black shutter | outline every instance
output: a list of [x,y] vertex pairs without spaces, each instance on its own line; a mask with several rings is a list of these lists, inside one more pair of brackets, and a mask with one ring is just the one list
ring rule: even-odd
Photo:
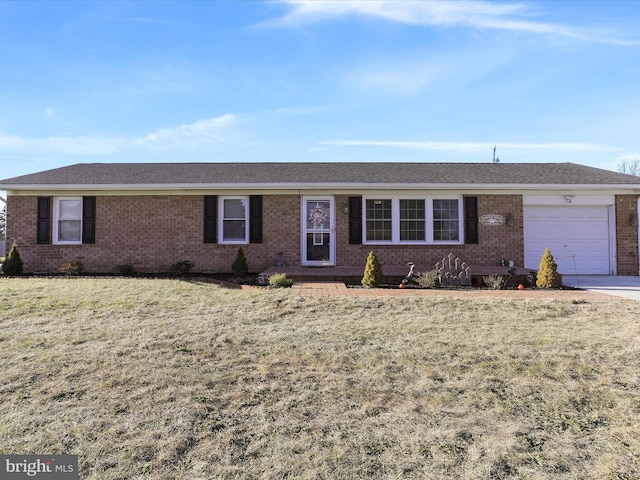
[[252,195],[249,199],[249,243],[262,243],[262,195]]
[[96,209],[96,196],[85,196],[83,199],[82,222],[82,244],[95,244],[95,231]]
[[204,243],[217,243],[217,196],[204,196]]
[[51,243],[50,239],[51,225],[51,197],[37,197],[37,244],[47,244]]
[[479,244],[478,225],[478,218],[477,197],[470,197],[464,197],[464,209],[465,243],[468,244]]
[[349,197],[349,244],[362,244],[362,197]]

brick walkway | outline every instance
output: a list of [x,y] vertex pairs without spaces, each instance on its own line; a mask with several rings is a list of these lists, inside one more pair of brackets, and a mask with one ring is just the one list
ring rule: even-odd
[[527,289],[523,291],[513,290],[499,290],[477,289],[473,288],[465,289],[407,289],[347,288],[344,283],[330,282],[295,282],[290,291],[290,296],[305,297],[323,297],[327,296],[346,297],[442,297],[469,298],[497,298],[520,299],[541,299],[599,301],[619,301],[624,299],[585,290],[547,290]]

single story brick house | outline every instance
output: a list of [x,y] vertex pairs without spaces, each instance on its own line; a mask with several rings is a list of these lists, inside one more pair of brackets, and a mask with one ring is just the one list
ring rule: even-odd
[[198,272],[229,272],[239,247],[243,248],[250,270],[257,273],[279,262],[297,266],[363,266],[369,251],[373,250],[384,265],[405,265],[408,261],[431,266],[451,252],[471,265],[500,265],[503,259],[536,271],[544,249],[549,246],[562,274],[638,275],[638,215],[640,178],[572,163],[120,163],[77,164],[0,181],[0,189],[7,191],[7,244],[17,241],[26,272],[56,272],[60,264],[81,259],[87,272],[113,273],[118,265],[131,264],[140,272],[161,272],[177,261],[190,260]]

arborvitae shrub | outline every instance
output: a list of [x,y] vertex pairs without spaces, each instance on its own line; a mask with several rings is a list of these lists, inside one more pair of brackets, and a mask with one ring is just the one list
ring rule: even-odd
[[23,274],[23,263],[20,257],[19,250],[18,252],[17,244],[13,241],[12,247],[9,253],[6,257],[4,262],[2,265],[2,269],[5,275],[11,276],[15,276]]
[[562,276],[557,271],[557,266],[551,253],[547,247],[541,259],[535,285],[542,288],[559,288],[562,284]]
[[375,255],[373,251],[370,251],[367,260],[363,277],[361,281],[361,285],[368,287],[377,287],[381,285],[383,281],[382,267],[380,263]]
[[248,272],[248,266],[246,258],[243,251],[242,246],[238,250],[236,258],[231,267],[232,271],[235,275],[246,275]]

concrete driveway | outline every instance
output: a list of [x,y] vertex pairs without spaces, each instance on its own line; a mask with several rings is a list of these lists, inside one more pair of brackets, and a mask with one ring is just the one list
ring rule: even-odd
[[594,275],[563,275],[563,285],[596,292],[609,295],[617,296],[640,301],[640,276],[616,276]]

